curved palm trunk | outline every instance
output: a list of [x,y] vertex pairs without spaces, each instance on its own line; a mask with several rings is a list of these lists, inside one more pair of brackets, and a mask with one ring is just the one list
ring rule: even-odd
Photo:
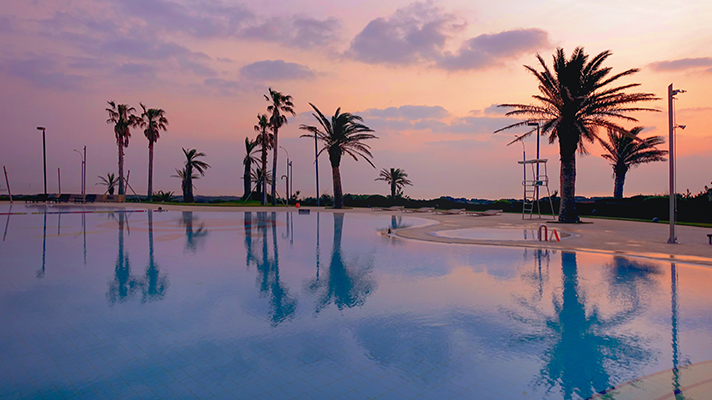
[[119,196],[124,194],[124,175],[123,171],[124,163],[123,140],[122,138],[122,142],[118,144],[118,165],[119,173],[118,192]]
[[395,202],[396,194],[396,186],[395,182],[392,182],[391,185],[391,197]]
[[278,129],[275,125],[274,131],[273,156],[273,174],[275,174],[271,187],[272,203],[273,207],[277,204],[276,195],[276,186],[277,182],[276,175],[277,168],[278,150]]
[[616,168],[614,172],[615,173],[614,190],[614,198],[623,198],[623,190],[627,169],[622,169]]
[[251,194],[251,177],[250,173],[251,167],[251,161],[248,159],[245,165],[243,176],[244,189],[243,200],[248,198]]
[[267,153],[266,140],[265,133],[263,130],[262,153],[262,170],[264,175],[262,179],[261,201],[262,205],[266,205],[266,192],[267,188],[266,177]]
[[575,153],[575,146],[573,151],[565,156],[562,150],[560,173],[560,187],[561,197],[559,217],[558,221],[566,223],[575,223],[580,221],[577,213],[575,199],[576,164]]
[[150,141],[149,144],[149,158],[148,163],[149,161],[148,170],[148,191],[147,198],[148,196],[148,201],[151,201],[152,197],[152,192],[153,186],[152,182],[153,170],[153,154],[154,142]]

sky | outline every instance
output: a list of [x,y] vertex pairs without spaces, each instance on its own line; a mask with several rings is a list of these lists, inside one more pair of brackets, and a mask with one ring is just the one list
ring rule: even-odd
[[[270,88],[292,96],[297,114],[279,132],[280,156],[277,176],[284,175],[287,151],[293,164],[294,188],[304,196],[315,195],[314,142],[300,136],[299,124],[316,124],[309,102],[330,116],[338,109],[360,115],[379,138],[370,142],[375,169],[363,160],[344,159],[341,166],[344,193],[389,194],[388,184],[375,180],[381,168],[404,168],[413,184],[403,192],[413,198],[457,197],[498,199],[522,197],[522,144],[507,145],[522,129],[492,133],[518,120],[505,116],[501,103],[530,103],[538,91],[535,79],[523,65],[537,66],[536,53],[549,63],[557,46],[570,53],[580,45],[592,56],[608,49],[614,53],[604,63],[616,72],[638,67],[641,71],[618,82],[642,84],[635,90],[654,93],[662,99],[646,105],[662,111],[633,114],[640,122],[623,122],[624,127],[645,126],[642,136],[667,134],[667,86],[688,90],[675,101],[677,124],[687,127],[677,131],[678,191],[699,192],[712,181],[712,138],[706,119],[712,112],[712,1],[524,1],[294,0],[229,1],[199,0],[4,0],[0,16],[0,162],[6,168],[13,193],[41,193],[43,184],[41,132],[35,127],[46,126],[48,192],[58,192],[57,169],[61,171],[62,192],[80,192],[80,155],[73,150],[87,146],[87,192],[103,192],[98,176],[117,171],[117,149],[112,126],[107,123],[107,101],[164,109],[170,125],[155,145],[154,189],[180,193],[180,180],[171,176],[184,163],[181,148],[195,148],[207,155],[203,159],[213,167],[196,184],[197,195],[241,195],[245,136],[253,138],[258,114],[267,112],[264,95]],[[613,189],[613,172],[598,144],[589,144],[589,154],[577,157],[577,196],[611,196]],[[624,195],[668,193],[668,164],[659,162],[636,167],[628,173]],[[125,154],[130,186],[140,194],[147,192],[148,142],[141,129],[134,129]],[[541,158],[547,158],[552,191],[558,190],[559,168],[558,146],[541,138]],[[328,156],[319,158],[320,192],[333,194]],[[537,152],[534,135],[523,143],[529,159]],[[285,193],[284,179],[280,179],[278,192]],[[0,194],[8,193],[3,179]]]

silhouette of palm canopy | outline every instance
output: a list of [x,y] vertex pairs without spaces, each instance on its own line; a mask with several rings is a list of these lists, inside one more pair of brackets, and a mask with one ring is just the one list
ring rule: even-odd
[[256,149],[259,144],[259,137],[252,141],[249,137],[245,137],[245,156],[243,159],[244,173],[243,171],[244,189],[243,199],[247,199],[250,195],[252,190],[251,180],[252,165],[257,164],[259,160],[257,158],[254,153]]
[[115,137],[118,147],[119,191],[119,195],[124,194],[124,173],[123,175],[124,153],[123,148],[129,146],[129,140],[131,135],[130,128],[135,127],[140,123],[140,119],[134,113],[136,109],[125,104],[117,104],[112,101],[107,101],[111,108],[105,108],[109,116],[106,122],[109,124],[114,124],[114,129]]
[[[604,61],[611,55],[611,51],[603,51],[591,59],[584,51],[583,47],[577,47],[568,59],[562,48],[558,48],[553,56],[553,69],[549,68],[541,56],[537,55],[542,71],[530,66],[524,67],[535,76],[538,82],[540,94],[531,96],[541,104],[500,104],[499,107],[515,108],[506,116],[521,116],[527,119],[494,131],[498,132],[536,122],[541,127],[540,134],[549,136],[549,144],[558,140],[561,160],[561,203],[559,215],[559,222],[579,222],[575,204],[575,180],[576,174],[575,155],[577,150],[582,153],[587,153],[585,143],[600,139],[597,134],[597,129],[602,128],[620,130],[625,129],[612,120],[638,121],[628,113],[642,111],[659,111],[654,109],[634,106],[638,103],[659,100],[653,93],[627,93],[626,90],[639,86],[638,82],[614,87],[609,86],[621,78],[632,75],[639,71],[636,67],[617,74],[610,75],[612,68],[603,66]],[[518,138],[519,141],[530,135],[533,131]]]
[[343,208],[343,197],[340,172],[339,168],[342,156],[346,153],[358,162],[359,156],[366,160],[371,166],[376,168],[369,158],[373,157],[368,144],[363,142],[366,140],[379,138],[372,133],[372,129],[361,123],[363,119],[359,116],[348,113],[341,113],[339,107],[331,118],[327,118],[317,107],[309,103],[315,111],[312,115],[316,118],[320,126],[300,125],[299,129],[309,131],[311,135],[302,135],[302,137],[316,138],[324,144],[317,154],[318,158],[324,151],[328,152],[331,165],[334,189],[334,208]]
[[403,189],[405,185],[411,185],[412,187],[412,183],[408,178],[407,180],[408,175],[405,171],[398,168],[394,168],[386,169],[385,168],[380,171],[379,177],[374,180],[379,181],[384,181],[390,185],[391,191],[391,195],[392,199],[395,199],[396,195],[401,195]]
[[608,141],[601,141],[602,146],[606,152],[601,156],[605,159],[609,161],[613,168],[615,180],[614,185],[614,198],[623,198],[623,187],[626,175],[629,169],[638,165],[658,161],[666,161],[665,155],[669,152],[666,150],[660,150],[655,147],[665,143],[665,138],[662,136],[652,136],[644,139],[638,137],[644,128],[642,127],[635,127],[629,131],[625,131],[613,129],[608,129]]
[[143,111],[138,122],[138,126],[144,128],[144,134],[149,142],[148,191],[148,197],[150,201],[153,192],[153,151],[154,143],[159,139],[161,130],[166,131],[167,129],[168,122],[163,109],[147,109],[144,104],[140,103],[140,105]]
[[[270,103],[267,110],[270,115],[269,118],[269,122],[273,135],[273,141],[272,145],[273,153],[273,163],[272,167],[273,171],[277,171],[278,137],[279,128],[288,123],[288,120],[285,114],[297,115],[294,110],[294,105],[292,101],[292,96],[286,95],[269,88],[269,95],[264,95],[265,99]],[[271,190],[272,198],[272,204],[276,206],[276,182],[273,182]]]
[[[274,139],[274,134],[268,131],[271,129],[269,119],[266,114],[257,114],[258,123],[254,127],[255,131],[260,132],[256,140],[261,148],[261,170],[267,170],[267,153],[270,148],[271,150]],[[268,183],[267,181],[262,181],[261,186],[261,199],[262,205],[266,205],[266,187]]]

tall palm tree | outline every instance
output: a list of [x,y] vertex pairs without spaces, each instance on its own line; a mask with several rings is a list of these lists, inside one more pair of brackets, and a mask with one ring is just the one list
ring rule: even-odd
[[[265,173],[264,169],[258,167],[252,169],[250,173],[251,175],[251,180],[255,182],[255,189],[259,192],[266,189],[266,185],[271,185],[273,182],[273,175],[272,171],[267,171]],[[260,197],[261,196],[264,192],[260,193]]]
[[257,163],[257,159],[253,153],[259,143],[259,137],[253,141],[246,137],[245,140],[245,146],[246,154],[243,160],[244,169],[243,178],[244,190],[243,199],[247,199],[251,195],[252,191],[251,176],[252,164]]
[[411,181],[407,179],[407,173],[405,171],[398,168],[391,168],[388,170],[384,168],[380,172],[379,177],[374,180],[379,181],[383,181],[387,182],[390,186],[391,190],[391,198],[395,201],[396,194],[400,194],[402,190],[405,185],[412,185]]
[[343,208],[343,196],[340,172],[341,157],[347,153],[357,161],[360,156],[375,168],[374,164],[368,159],[373,157],[370,151],[370,146],[362,142],[369,139],[377,139],[378,137],[370,133],[375,131],[361,123],[363,119],[359,116],[348,113],[340,113],[340,107],[336,111],[334,116],[329,119],[313,104],[309,103],[316,113],[312,114],[322,127],[304,125],[300,125],[300,129],[310,131],[312,135],[301,135],[312,139],[316,134],[317,139],[324,143],[317,156],[323,152],[328,151],[332,172],[334,196],[334,208]]
[[133,114],[136,109],[125,104],[117,104],[113,101],[107,101],[111,108],[105,108],[109,115],[107,122],[109,124],[114,124],[114,132],[118,147],[118,165],[119,171],[118,194],[121,195],[125,194],[125,183],[123,170],[124,164],[124,148],[128,146],[131,134],[129,129],[137,126],[139,122],[139,118]]
[[194,179],[193,169],[202,176],[204,176],[207,169],[211,166],[198,158],[199,157],[205,157],[205,154],[194,149],[187,150],[183,147],[182,149],[186,158],[184,168],[183,179],[185,180],[184,197],[184,202],[194,202],[193,193],[193,188],[192,179]]
[[613,53],[605,51],[590,59],[582,47],[576,47],[568,60],[563,49],[558,47],[553,57],[553,71],[549,69],[542,56],[536,55],[543,70],[539,71],[529,65],[524,67],[537,78],[541,94],[531,96],[541,104],[502,104],[498,106],[514,108],[506,116],[526,116],[526,120],[501,128],[495,132],[532,123],[540,123],[542,136],[548,134],[550,144],[558,139],[561,163],[560,170],[560,183],[561,203],[558,222],[579,222],[575,204],[576,152],[587,153],[584,142],[593,142],[595,138],[601,140],[597,135],[597,128],[624,129],[610,120],[638,121],[626,114],[637,111],[658,111],[653,109],[632,106],[638,102],[658,100],[653,93],[625,93],[627,89],[640,86],[636,83],[613,87],[608,86],[618,79],[639,72],[635,68],[610,76],[611,67],[602,67],[603,62]]
[[623,190],[626,174],[629,169],[640,164],[658,161],[665,161],[665,155],[669,152],[666,150],[658,150],[655,146],[665,143],[665,138],[662,136],[653,136],[643,139],[638,137],[644,127],[636,127],[628,131],[613,129],[608,129],[608,141],[601,141],[601,145],[608,153],[601,156],[610,161],[613,168],[615,178],[614,189],[614,198],[623,198]]
[[[257,139],[258,142],[261,147],[261,164],[262,162],[261,170],[265,171],[267,168],[267,152],[271,147],[275,136],[269,132],[270,126],[269,117],[265,114],[257,114],[258,122],[254,127],[254,131],[261,132]],[[262,179],[261,199],[262,205],[266,205],[266,189],[267,181]]]
[[[294,105],[292,102],[292,96],[280,93],[269,88],[269,95],[264,95],[265,99],[271,104],[266,108],[270,114],[269,122],[274,135],[272,146],[273,150],[273,171],[277,171],[278,145],[278,129],[289,122],[284,114],[289,112],[292,116],[296,115],[294,109]],[[271,189],[272,201],[272,206],[276,205],[276,181],[273,181]]]
[[159,139],[161,130],[166,131],[167,129],[168,122],[163,109],[147,109],[144,104],[140,103],[143,112],[140,117],[139,126],[144,129],[144,133],[149,142],[148,146],[149,150],[148,181],[147,197],[149,201],[151,200],[153,191],[153,163],[154,143]]

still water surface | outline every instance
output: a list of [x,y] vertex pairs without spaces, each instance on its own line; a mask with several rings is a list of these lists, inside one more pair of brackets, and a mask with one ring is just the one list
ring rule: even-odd
[[[628,259],[595,254],[497,247],[449,245],[394,240],[377,234],[380,229],[425,223],[419,218],[333,213],[302,215],[294,213],[150,212],[0,215],[0,356],[0,398],[385,398],[459,398],[570,399],[587,398],[614,385],[666,369],[712,359],[712,270],[703,267]],[[43,212],[45,207],[13,207],[12,212]]]

